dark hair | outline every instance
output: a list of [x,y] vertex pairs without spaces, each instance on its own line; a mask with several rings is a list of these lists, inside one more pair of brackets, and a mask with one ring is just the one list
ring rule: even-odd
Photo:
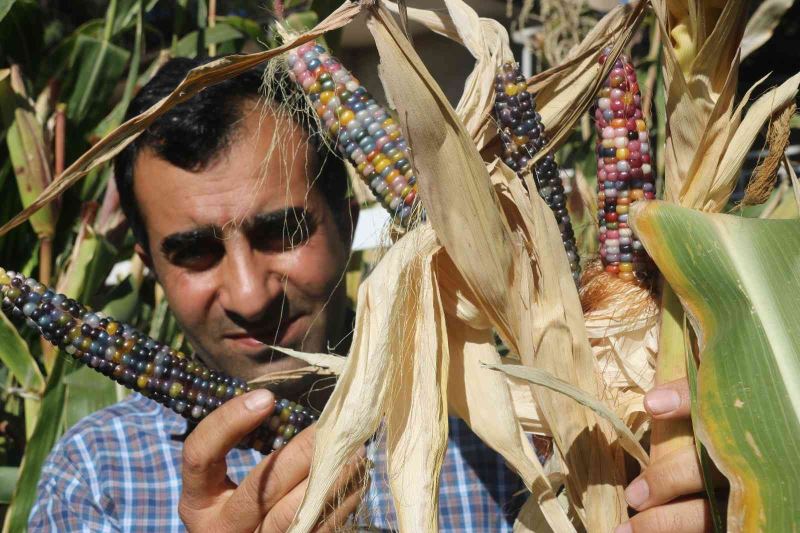
[[[120,197],[121,207],[138,242],[149,252],[149,244],[145,225],[134,194],[133,171],[136,159],[143,149],[150,149],[160,158],[184,170],[202,171],[229,148],[242,115],[243,103],[248,100],[254,100],[262,96],[263,69],[255,69],[206,88],[187,101],[176,106],[153,122],[143,133],[115,157],[114,174]],[[322,141],[315,122],[306,118],[297,121],[308,132],[309,142],[315,151],[318,168],[314,169],[318,177],[313,183],[323,195],[335,215],[342,214],[347,204],[348,177],[342,160],[335,156]],[[140,90],[127,109],[125,120],[140,114],[171,93],[193,68],[208,63],[210,59],[173,58],[163,65],[151,80]],[[277,105],[298,95],[296,85],[284,74],[277,72],[268,79],[270,97]]]

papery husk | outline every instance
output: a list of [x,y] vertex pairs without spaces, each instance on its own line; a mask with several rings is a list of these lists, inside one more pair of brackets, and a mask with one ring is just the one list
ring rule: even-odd
[[[401,395],[408,395],[408,382],[398,382],[398,377],[408,358],[415,359],[416,328],[421,324],[419,316],[409,317],[407,311],[415,309],[417,293],[411,289],[420,285],[425,267],[438,246],[429,227],[423,226],[408,234],[391,248],[360,287],[352,345],[342,374],[316,426],[315,449],[306,493],[290,531],[310,531],[322,511],[339,472],[355,451],[375,433],[384,415],[392,408],[410,410],[412,405],[397,403]],[[431,502],[423,506],[428,510],[416,518],[417,522],[430,526],[437,498],[434,493]],[[398,511],[398,519],[403,523],[415,523],[406,512],[408,505],[403,505]],[[423,410],[441,420],[440,410],[428,405]],[[430,454],[441,462],[442,447]],[[423,472],[419,480],[433,483],[432,479]],[[420,488],[419,492],[430,495],[433,488],[429,486],[427,490]],[[437,428],[433,433],[439,436],[441,430]],[[395,428],[395,445],[399,445]],[[434,356],[439,356],[439,350],[434,350]],[[417,505],[421,501],[412,495]]]
[[588,266],[582,278],[582,301],[587,332],[594,356],[605,383],[604,396],[607,402],[616,408],[618,414],[633,431],[640,429],[647,419],[642,402],[643,395],[654,386],[655,362],[658,350],[660,312],[657,303],[648,289],[621,280],[604,272],[598,262]]

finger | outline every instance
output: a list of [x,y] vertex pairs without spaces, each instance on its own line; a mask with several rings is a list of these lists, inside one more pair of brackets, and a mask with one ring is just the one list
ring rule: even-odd
[[[262,533],[281,531],[287,530],[294,520],[295,515],[301,504],[308,484],[308,478],[305,478],[278,502],[268,513],[258,530]],[[333,502],[342,494],[348,493],[347,488],[361,486],[366,472],[366,460],[362,451],[346,463],[330,494],[328,501]]]
[[644,407],[655,419],[665,419],[686,418],[690,416],[691,408],[691,397],[687,378],[683,378],[667,383],[663,384],[650,390],[644,397]]
[[260,389],[230,400],[208,415],[191,433],[184,443],[183,452],[182,476],[183,482],[181,505],[189,509],[202,509],[208,506],[212,500],[224,492],[235,487],[227,477],[227,469],[225,458],[228,452],[272,412],[274,405],[274,396],[268,391]]
[[614,533],[703,533],[711,530],[712,524],[709,505],[707,501],[699,498],[679,501],[651,508],[636,515],[627,522],[622,524],[616,528]]
[[223,516],[236,517],[237,524],[250,531],[254,530],[274,506],[308,476],[313,455],[313,446],[316,427],[311,426],[294,436],[287,445],[264,458],[256,467],[252,469],[224,505]]
[[628,504],[635,509],[640,511],[672,500],[676,498],[700,492],[704,488],[701,468],[696,451],[693,447],[685,447],[674,451],[654,462],[625,489],[625,496]]

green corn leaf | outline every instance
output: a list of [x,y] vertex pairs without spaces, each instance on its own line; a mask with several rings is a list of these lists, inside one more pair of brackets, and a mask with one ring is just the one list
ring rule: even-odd
[[158,0],[122,0],[118,3],[111,33],[115,36],[124,31],[128,30],[132,25],[136,24],[136,20],[139,12],[146,13],[152,10],[158,2]]
[[30,352],[27,345],[21,337],[14,326],[4,314],[0,312],[0,361],[11,373],[23,389],[35,393],[43,393],[45,386],[45,381],[34,357]]
[[[713,477],[713,463],[706,448],[699,439],[694,439],[697,454],[701,469],[705,491],[709,503],[709,507],[714,533],[724,533],[725,531],[718,503],[716,488]],[[697,397],[697,373],[698,367],[692,343],[696,343],[696,338],[693,334],[687,318],[684,313],[683,318],[683,326],[687,376],[691,398],[691,415],[694,420],[699,419],[699,405]]]
[[701,360],[697,376],[698,419],[694,420],[695,431],[719,468],[732,485],[728,509],[728,529],[739,531],[794,531],[800,522],[800,388],[800,321],[797,316],[800,299],[800,220],[762,220],[704,213],[661,202],[638,203],[630,210],[633,228],[682,302],[698,336]]
[[[37,121],[32,103],[27,98],[23,81],[19,70],[13,68],[0,71],[0,106],[4,123],[9,124],[6,138],[6,142],[16,177],[20,196],[23,206],[29,206],[52,181],[50,151],[45,141],[44,126]],[[36,233],[41,237],[50,237],[54,236],[57,217],[57,203],[50,203],[43,211],[31,217],[30,221]]]
[[14,487],[16,485],[19,474],[19,468],[11,466],[2,466],[0,469],[0,505],[6,505],[10,503]]
[[263,41],[267,37],[266,33],[260,24],[256,20],[238,16],[230,15],[228,16],[219,16],[217,19],[217,24],[223,23],[228,25],[239,31],[244,35],[255,42]]
[[197,56],[198,48],[204,46],[211,44],[215,44],[219,45],[226,42],[246,37],[242,32],[227,24],[222,24],[218,23],[216,26],[192,32],[180,39],[174,49],[175,55],[181,57],[188,57],[193,58]]
[[77,124],[97,118],[98,112],[107,109],[105,104],[111,96],[116,84],[123,74],[130,55],[128,51],[105,40],[79,33],[76,38],[70,61],[71,80],[67,108],[68,117]]
[[[136,9],[131,11],[135,17],[136,24],[133,51],[128,71],[128,74],[122,98],[116,105],[110,114],[105,117],[94,129],[93,136],[99,139],[103,137],[122,123],[125,111],[127,108],[133,95],[135,86],[139,80],[139,72],[141,61],[143,34],[143,18],[145,7],[141,2],[136,2]],[[157,66],[158,62],[156,61],[153,66]]]
[[0,0],[0,21],[2,21],[15,3],[15,0]]
[[32,436],[28,441],[20,469],[18,482],[13,492],[11,504],[7,511],[2,533],[26,531],[28,516],[35,500],[37,486],[44,461],[61,433],[63,425],[65,386],[63,376],[66,365],[64,357],[58,357],[48,379],[47,386],[42,402],[39,418]]
[[[64,377],[66,388],[64,410],[64,417],[65,429],[67,429],[91,413],[117,402],[116,384],[112,381],[99,374],[93,369],[86,365]],[[63,353],[60,357],[66,357]]]

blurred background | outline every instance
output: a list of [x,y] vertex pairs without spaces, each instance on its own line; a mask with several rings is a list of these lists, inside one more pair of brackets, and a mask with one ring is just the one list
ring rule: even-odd
[[[4,223],[29,204],[50,181],[92,145],[120,124],[128,101],[168,57],[256,52],[276,45],[280,41],[272,26],[277,18],[299,30],[310,27],[340,5],[340,0],[20,0],[0,2],[0,223]],[[159,288],[133,253],[133,240],[120,211],[109,164],[96,169],[33,219],[0,239],[0,267],[34,276],[63,292],[177,347],[189,350]],[[6,531],[22,531],[33,498],[41,464],[57,438],[80,418],[122,398],[127,391],[41,344],[32,332],[18,330],[0,313],[0,515]],[[515,54],[527,75],[558,65],[602,16],[621,2],[608,0],[468,0],[479,15],[496,19],[508,29]],[[785,80],[800,64],[800,5],[788,0],[752,2],[759,39],[752,41],[741,68],[740,91],[769,73],[773,74],[752,97]],[[456,105],[474,61],[464,48],[413,23],[408,27],[414,46],[452,103]],[[379,99],[384,98],[377,72],[378,56],[363,20],[357,19],[342,31],[326,35],[327,44]],[[641,27],[631,49],[650,107],[649,122],[654,139],[664,139],[663,106],[658,59],[658,36],[652,16]],[[568,192],[580,184],[594,190],[594,140],[588,114],[557,155]],[[379,207],[363,218],[347,284],[351,295],[370,264],[371,250],[387,218]],[[769,209],[771,216],[798,216],[787,199],[788,179],[780,177],[771,198],[762,205],[740,206],[744,185],[762,153],[752,152],[730,209],[756,216]],[[583,258],[593,257],[595,229],[592,211],[578,200],[570,203]],[[800,158],[797,116],[788,153],[796,166]],[[407,6],[443,10],[441,0],[408,1]]]

